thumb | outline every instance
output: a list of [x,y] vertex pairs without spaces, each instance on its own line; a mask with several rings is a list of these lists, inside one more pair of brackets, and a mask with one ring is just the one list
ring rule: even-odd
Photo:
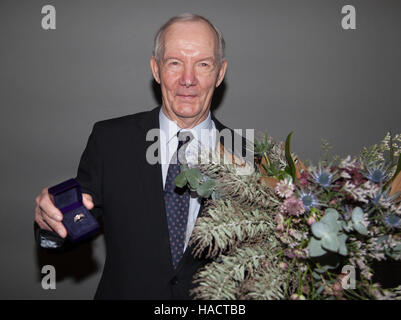
[[88,194],[84,193],[82,194],[83,202],[83,203],[88,210],[91,210],[94,206],[92,198],[92,196]]

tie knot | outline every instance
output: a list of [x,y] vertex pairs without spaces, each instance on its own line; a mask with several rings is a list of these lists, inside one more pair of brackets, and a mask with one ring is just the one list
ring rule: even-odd
[[179,150],[183,145],[188,143],[188,142],[192,141],[193,137],[192,133],[188,131],[184,132],[180,131],[178,133],[177,131],[178,145],[177,150]]

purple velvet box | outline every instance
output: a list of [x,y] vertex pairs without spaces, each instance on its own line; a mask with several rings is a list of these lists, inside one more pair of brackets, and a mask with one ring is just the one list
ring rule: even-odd
[[49,194],[54,204],[63,214],[63,218],[62,222],[67,230],[69,238],[74,242],[77,242],[94,234],[99,230],[99,225],[96,220],[83,204],[82,200],[81,185],[74,179],[70,179],[48,189]]

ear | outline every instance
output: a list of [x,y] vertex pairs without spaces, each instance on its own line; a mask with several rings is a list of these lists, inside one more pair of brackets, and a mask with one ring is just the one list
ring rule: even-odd
[[216,84],[216,88],[220,85],[224,78],[226,71],[227,65],[227,61],[225,60],[224,59],[220,68]]
[[150,65],[152,72],[154,78],[157,83],[160,84],[159,67],[157,62],[154,56],[152,56],[150,60]]

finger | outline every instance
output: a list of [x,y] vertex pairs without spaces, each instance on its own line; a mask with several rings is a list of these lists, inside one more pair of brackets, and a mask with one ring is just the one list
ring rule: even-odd
[[88,210],[91,210],[94,206],[93,199],[92,201],[92,196],[88,194],[84,193],[82,194],[83,202],[83,203]]
[[67,232],[63,224],[60,222],[47,215],[47,212],[43,211],[41,211],[41,216],[45,223],[47,223],[54,232],[58,233],[59,236],[63,238],[64,238],[67,236]]
[[59,209],[54,205],[50,198],[46,190],[46,193],[42,194],[40,199],[39,202],[39,208],[41,211],[46,213],[46,215],[57,221],[62,221],[63,216]]
[[35,221],[39,226],[42,229],[50,231],[53,231],[50,227],[43,219],[39,212],[39,208],[37,206],[35,209]]

